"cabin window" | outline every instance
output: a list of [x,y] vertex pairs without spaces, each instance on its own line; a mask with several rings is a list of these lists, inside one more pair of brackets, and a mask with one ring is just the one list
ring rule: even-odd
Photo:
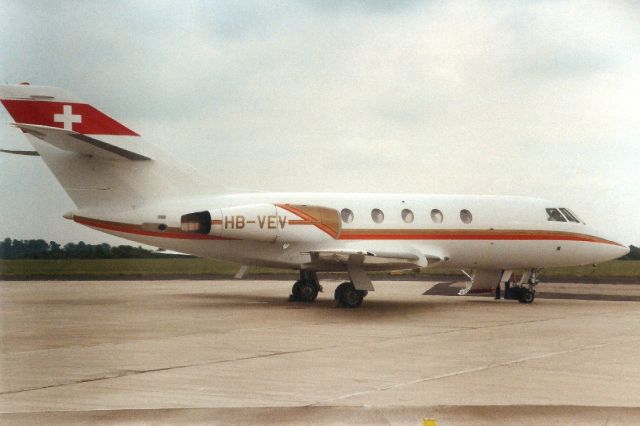
[[353,211],[347,208],[345,208],[341,210],[341,218],[344,223],[350,223],[353,221],[354,217]]
[[433,222],[438,224],[443,222],[443,213],[438,209],[433,209],[430,214]]
[[547,220],[550,221],[566,222],[567,221],[560,211],[558,209],[554,208],[548,208],[546,209],[547,215]]
[[464,209],[460,211],[460,217],[463,223],[468,224],[472,222],[472,215],[470,211],[466,209]]
[[181,218],[181,230],[184,232],[204,234],[209,234],[211,227],[211,216],[208,211],[204,211],[183,215]]
[[560,210],[567,219],[572,222],[579,223],[580,223],[580,220],[569,210],[565,208],[560,208]]
[[414,220],[414,215],[412,211],[408,209],[403,209],[401,213],[401,216],[404,222],[407,223],[412,223]]
[[381,209],[376,208],[371,211],[371,216],[374,222],[380,224],[378,223],[382,223],[384,220],[384,214]]

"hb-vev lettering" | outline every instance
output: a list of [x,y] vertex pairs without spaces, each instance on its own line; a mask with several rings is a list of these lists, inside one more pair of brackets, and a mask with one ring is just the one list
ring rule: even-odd
[[[260,229],[276,229],[278,228],[283,229],[287,222],[286,216],[272,215],[260,215],[256,217]],[[224,216],[224,229],[243,229],[247,223],[257,223],[253,220],[247,221],[244,215]]]

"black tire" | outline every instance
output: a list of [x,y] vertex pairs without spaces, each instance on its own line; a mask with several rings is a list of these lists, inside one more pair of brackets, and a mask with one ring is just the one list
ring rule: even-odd
[[355,308],[361,305],[366,292],[364,291],[357,290],[351,282],[344,282],[337,287],[334,294],[338,307],[349,308]]
[[296,281],[292,287],[292,293],[289,297],[289,301],[300,301],[300,290],[303,283],[303,281],[299,280],[297,281]]
[[296,296],[298,301],[305,302],[312,302],[316,300],[319,291],[318,287],[313,283],[306,281],[299,281],[293,286],[298,285],[297,292]]
[[531,290],[527,289],[522,289],[518,298],[519,303],[529,304],[533,302],[535,298],[535,292]]
[[339,304],[337,305],[340,306],[340,302],[342,298],[342,294],[345,288],[345,287],[348,283],[348,281],[337,286],[334,293],[334,297],[335,301]]

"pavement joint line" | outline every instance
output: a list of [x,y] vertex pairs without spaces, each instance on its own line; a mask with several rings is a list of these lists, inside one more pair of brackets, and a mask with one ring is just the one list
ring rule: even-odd
[[[456,328],[448,327],[451,329],[425,334],[414,334],[410,335],[394,336],[383,339],[385,341],[391,341],[401,339],[436,336],[452,333],[471,331],[496,328],[530,324],[535,323],[540,323],[558,320],[564,320],[570,317],[562,316],[557,317],[553,317],[534,320],[527,320],[515,322],[503,322],[496,324],[491,324],[483,326],[457,326]],[[607,311],[603,312],[594,312],[581,315],[572,316],[571,318],[586,317],[597,315],[606,315],[618,313],[621,311]],[[375,344],[374,342],[365,342],[359,344],[365,346]]]
[[[144,370],[122,370],[122,374],[113,374],[36,387],[5,391],[0,392],[1,396],[78,384],[107,380],[142,374],[224,363],[271,357],[282,355],[311,352],[336,348],[343,345],[327,345],[329,346],[290,351],[275,351],[267,354],[236,358],[173,366]],[[466,331],[531,324],[566,319],[565,315],[556,317],[513,322],[505,322],[483,326],[471,327],[461,326],[432,333],[397,336],[382,338],[381,341],[390,341],[415,337],[425,337]],[[536,359],[534,356],[499,364],[479,367],[427,378],[422,378],[408,382],[359,392],[336,398],[331,398],[325,401],[338,400],[371,392],[388,390],[397,387],[459,375],[489,369],[495,367],[511,365],[529,360]],[[601,347],[613,344],[609,343],[542,355],[537,357],[540,358],[579,351],[585,349]],[[620,310],[616,311],[592,312],[577,316],[571,318],[599,315],[619,314]],[[374,344],[373,342],[358,342],[359,345],[366,346]],[[312,406],[324,401],[319,401],[309,405]],[[263,327],[255,327],[251,329],[259,330]],[[209,333],[194,333],[190,335],[205,334]]]
[[[336,348],[341,345],[328,345],[330,346],[293,351],[278,351],[263,355],[213,361],[209,361],[184,365],[173,366],[144,370],[126,370],[121,374],[115,374],[98,377],[83,379],[37,387],[26,388],[17,390],[1,391],[0,395],[7,395],[72,385],[113,379],[141,374],[150,373],[231,362],[240,361],[284,355],[311,352]],[[568,317],[554,317],[537,320],[531,320],[515,322],[505,322],[498,324],[474,327],[468,327],[464,326],[447,330],[438,331],[433,333],[397,336],[383,338],[382,341],[391,341],[401,339],[420,337],[426,337],[459,332],[469,331],[536,323],[565,319]],[[449,373],[440,377],[418,379],[415,383],[449,377],[455,375],[468,373],[493,367],[489,366],[485,366],[476,369],[464,370],[457,373]],[[620,311],[611,311],[607,312],[597,312],[580,315],[580,317],[618,313]],[[379,389],[363,391],[346,397],[354,396],[364,393],[364,394],[375,391],[391,389],[392,388],[377,388]],[[373,342],[359,342],[358,345],[367,346],[374,344]],[[516,360],[515,361],[496,365],[497,366],[509,365],[520,361]],[[411,382],[398,385],[401,386],[411,384]],[[195,335],[208,333],[194,333]],[[262,328],[253,328],[257,330]],[[107,345],[113,345],[112,342]],[[326,401],[336,400],[330,399]]]
[[[125,370],[120,374],[102,375],[104,376],[83,379],[43,386],[26,388],[16,390],[0,391],[0,395],[7,395],[72,385],[112,379],[134,375],[158,372],[186,368],[217,364],[222,363],[255,359],[283,355],[318,351],[332,349],[340,347],[340,345],[331,345],[323,347],[307,349],[295,351],[279,351],[270,353],[266,355],[259,355],[255,356],[205,362],[143,370]],[[522,321],[517,323],[508,323],[493,325],[482,327],[462,327],[455,329],[444,330],[432,333],[389,337],[385,339],[380,339],[383,341],[391,341],[401,339],[420,337],[426,337],[451,333],[488,328],[507,326],[517,324],[522,324]],[[366,346],[374,343],[368,342],[361,342],[357,344]],[[539,321],[526,321],[525,323]],[[207,334],[205,333],[195,333],[198,334]],[[106,345],[114,345],[110,343]],[[540,321],[547,321],[545,319]]]
[[311,352],[324,348],[313,348],[295,351],[277,351],[262,355],[257,355],[239,358],[209,361],[198,363],[165,367],[145,370],[121,370],[121,373],[108,375],[104,375],[100,377],[89,378],[37,387],[25,388],[16,390],[2,391],[0,395],[7,395],[47,389],[85,383],[114,379],[136,375],[166,371],[195,367],[210,365],[221,364],[230,362],[243,361],[255,359],[266,358],[283,355]]
[[[330,398],[312,403],[308,405],[309,407],[316,406],[323,403],[338,401],[375,392],[382,392],[416,384],[432,381],[493,369],[499,367],[504,367],[522,363],[529,361],[547,358],[560,355],[564,355],[588,350],[601,348],[620,343],[615,341],[593,345],[589,345],[571,349],[530,356],[504,362],[476,367],[452,372],[429,377],[424,377],[408,381],[352,393],[339,396],[334,398]],[[628,342],[640,341],[640,338],[636,338],[625,341]]]

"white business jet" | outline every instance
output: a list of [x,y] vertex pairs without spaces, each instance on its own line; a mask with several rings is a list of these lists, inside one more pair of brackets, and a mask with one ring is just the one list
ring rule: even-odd
[[[4,151],[16,154],[40,155],[76,206],[76,210],[63,216],[78,223],[128,240],[207,258],[236,262],[242,265],[257,265],[298,270],[301,278],[293,285],[291,301],[312,302],[322,290],[317,277],[319,271],[345,271],[350,279],[336,287],[335,298],[339,307],[358,307],[369,290],[374,290],[367,271],[396,270],[442,267],[472,270],[469,282],[460,294],[490,290],[511,280],[520,303],[532,303],[540,268],[592,264],[624,256],[630,249],[588,226],[571,210],[560,204],[541,199],[509,196],[433,195],[354,193],[293,193],[233,192],[217,186],[215,182],[199,175],[143,140],[137,133],[62,89],[24,84],[0,86],[0,100],[14,120],[13,125],[24,133],[36,151]],[[519,281],[514,281],[513,270],[524,270]]]

